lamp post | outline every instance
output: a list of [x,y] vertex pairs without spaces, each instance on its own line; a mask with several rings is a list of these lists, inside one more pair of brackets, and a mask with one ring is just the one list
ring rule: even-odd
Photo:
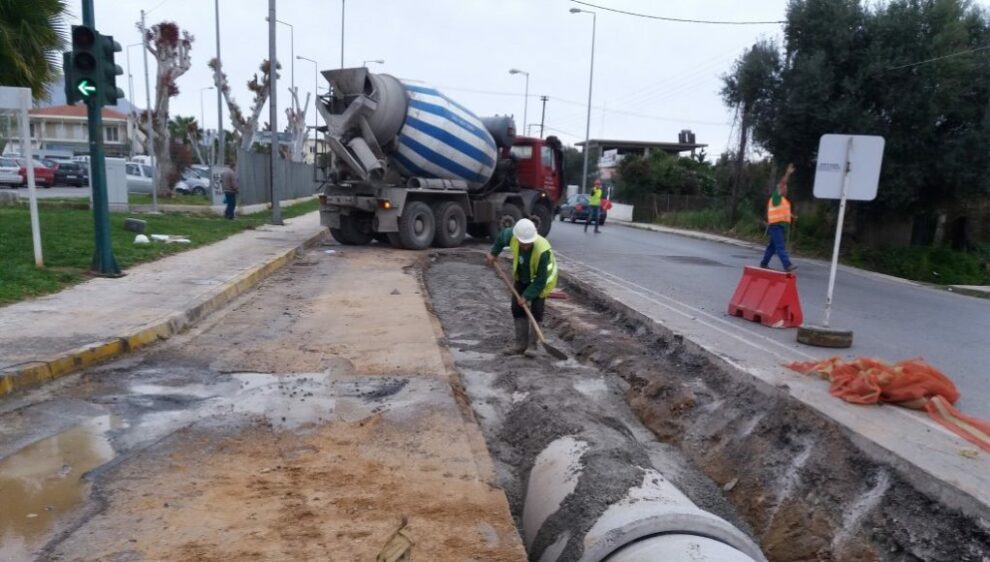
[[[130,56],[130,51],[132,47],[143,46],[143,42],[136,43],[130,44],[126,47],[127,68],[128,78],[128,102],[133,107],[134,102],[133,91],[133,76],[131,71]],[[133,120],[129,114],[128,122],[129,157],[133,159],[134,153],[134,144],[136,135]]]
[[314,118],[313,133],[313,146],[314,162],[315,160],[315,154],[317,139],[316,127],[318,126],[316,105],[317,101],[319,83],[318,82],[318,63],[314,60],[301,55],[294,58],[311,62],[314,66],[314,90],[313,94],[314,102],[314,109],[313,114]]
[[345,20],[345,16],[346,0],[341,0],[341,38],[340,61],[340,68],[343,69],[344,67],[344,54]]
[[592,103],[592,90],[594,70],[594,56],[595,44],[596,22],[597,19],[596,12],[577,8],[571,8],[569,12],[573,14],[584,13],[593,15],[593,24],[591,48],[588,96],[588,100],[586,124],[586,136],[584,146],[584,155],[583,172],[581,188],[581,193],[587,193],[587,183],[589,156],[591,105]]
[[521,74],[525,75],[525,85],[524,108],[524,112],[523,125],[522,130],[526,132],[526,126],[528,114],[528,94],[529,72],[513,68],[508,71],[512,75]]
[[[206,91],[215,89],[215,86],[209,86],[200,89],[201,114],[201,118],[199,123],[200,133],[200,143],[205,145],[204,138],[205,140],[205,115],[204,108],[203,93]],[[206,165],[209,165],[209,162],[202,162]]]
[[362,66],[366,67],[369,63],[384,64],[386,60],[382,59],[375,59],[373,60],[366,60],[362,62]]

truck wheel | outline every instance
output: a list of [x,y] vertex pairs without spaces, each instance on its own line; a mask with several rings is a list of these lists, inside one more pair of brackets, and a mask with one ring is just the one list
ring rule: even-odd
[[533,221],[537,228],[538,233],[542,236],[546,237],[550,232],[552,225],[552,210],[546,205],[537,203],[533,207],[532,213],[529,218]]
[[404,247],[411,250],[421,250],[430,246],[434,238],[436,226],[432,210],[426,203],[419,201],[413,201],[406,205],[399,220],[399,237]]
[[510,203],[505,203],[497,214],[496,219],[490,226],[489,234],[494,238],[505,228],[510,228],[516,224],[523,216],[521,209],[516,204]]
[[399,233],[395,232],[387,233],[387,241],[391,244],[393,248],[398,249],[405,249],[400,238]]
[[452,201],[437,203],[433,208],[436,226],[436,233],[433,244],[441,248],[449,248],[459,246],[463,241],[466,235],[466,225],[467,221],[466,212],[460,204]]
[[482,223],[469,223],[467,226],[467,233],[472,237],[478,239],[486,239],[489,235],[489,225]]
[[340,228],[330,228],[331,235],[340,243],[346,245],[367,245],[374,239],[370,231],[366,231],[361,228],[361,221],[349,216],[344,215],[340,217]]

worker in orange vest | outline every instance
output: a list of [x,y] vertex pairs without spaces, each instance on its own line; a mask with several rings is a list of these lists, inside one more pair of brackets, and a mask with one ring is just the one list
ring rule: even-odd
[[768,233],[770,240],[760,265],[763,268],[768,268],[770,261],[774,254],[778,256],[784,267],[785,271],[791,272],[798,268],[791,263],[786,247],[786,234],[792,220],[791,205],[787,198],[788,182],[795,169],[793,164],[789,164],[783,177],[768,201],[767,212]]

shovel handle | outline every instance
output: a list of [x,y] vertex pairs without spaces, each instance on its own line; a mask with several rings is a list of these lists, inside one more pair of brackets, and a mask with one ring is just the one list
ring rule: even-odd
[[[542,344],[546,345],[546,340],[538,324],[528,306],[524,301],[521,306],[528,317],[532,326],[535,330],[539,340]],[[505,283],[517,300],[521,300],[521,297],[510,280],[502,269],[497,261],[493,262],[493,266],[498,274]]]

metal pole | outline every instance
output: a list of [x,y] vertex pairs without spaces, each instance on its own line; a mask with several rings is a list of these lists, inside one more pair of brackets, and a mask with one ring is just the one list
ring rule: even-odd
[[544,134],[545,114],[546,107],[546,103],[549,98],[545,95],[541,96],[542,106],[541,118],[540,127],[540,138],[543,138]]
[[344,67],[344,50],[345,24],[344,26],[345,18],[345,10],[346,0],[341,0],[341,51],[340,68],[343,69]]
[[[225,161],[225,135],[223,125],[222,90],[220,86],[218,85],[217,90],[218,135],[218,148],[216,153],[214,166],[223,166]],[[221,60],[220,45],[219,6],[219,0],[215,0],[215,21],[216,43],[216,57],[218,64]],[[214,174],[213,167],[211,167],[209,176],[210,180],[210,188],[211,198],[213,198],[213,178]],[[214,81],[219,84],[219,80]]]
[[[203,93],[208,90],[214,89],[214,85],[209,87],[201,88],[200,92],[201,110],[201,119],[199,123],[200,134],[200,138],[198,142],[206,149],[205,137],[206,139],[205,132],[206,131],[205,124],[205,117],[204,106]],[[209,151],[207,148],[206,161],[202,163],[209,166]]]
[[847,146],[844,165],[844,174],[843,183],[832,258],[826,299],[823,326],[829,328],[832,301],[842,235],[850,178],[850,164],[849,160],[852,148],[853,140],[851,136],[847,141]]
[[[150,82],[148,66],[148,41],[144,10],[141,10],[141,23],[142,41],[144,46],[143,51],[144,68],[146,92],[147,116],[147,129],[149,153],[153,173],[152,192],[152,213],[158,213],[157,190],[157,180],[158,175],[157,164],[155,156],[154,131],[152,120],[153,110],[151,103],[150,92]],[[84,0],[90,2],[93,0]]]
[[597,17],[595,12],[586,10],[580,12],[589,13],[593,16],[593,29],[591,47],[591,53],[589,77],[588,100],[586,123],[586,135],[584,147],[583,170],[581,189],[581,193],[587,193],[587,182],[589,161],[590,143],[590,127],[593,79],[596,26]]
[[279,225],[283,224],[281,216],[279,196],[276,184],[276,177],[278,149],[278,130],[277,89],[276,85],[277,79],[276,63],[277,59],[276,38],[276,0],[269,0],[269,60],[270,68],[269,99],[271,139],[270,150],[270,172],[269,170],[272,212],[271,223]]
[[20,92],[21,96],[18,113],[19,125],[21,132],[22,156],[26,162],[27,185],[29,193],[29,206],[33,248],[36,267],[44,267],[43,257],[40,233],[40,226],[37,203],[36,180],[35,178],[30,129],[28,111],[32,103],[30,90],[25,89]]
[[529,78],[529,74],[527,71],[525,74],[525,88],[524,105],[524,109],[523,130],[526,131],[526,127],[528,116],[528,94]]
[[[94,217],[94,237],[95,247],[91,267],[93,272],[106,276],[121,276],[120,270],[112,251],[104,153],[103,146],[102,110],[99,102],[92,97],[85,102],[87,106],[92,193]],[[93,0],[82,0],[83,24],[95,29],[95,19],[93,5]],[[29,169],[33,170],[32,162],[28,162]],[[144,14],[142,10],[142,34]]]

